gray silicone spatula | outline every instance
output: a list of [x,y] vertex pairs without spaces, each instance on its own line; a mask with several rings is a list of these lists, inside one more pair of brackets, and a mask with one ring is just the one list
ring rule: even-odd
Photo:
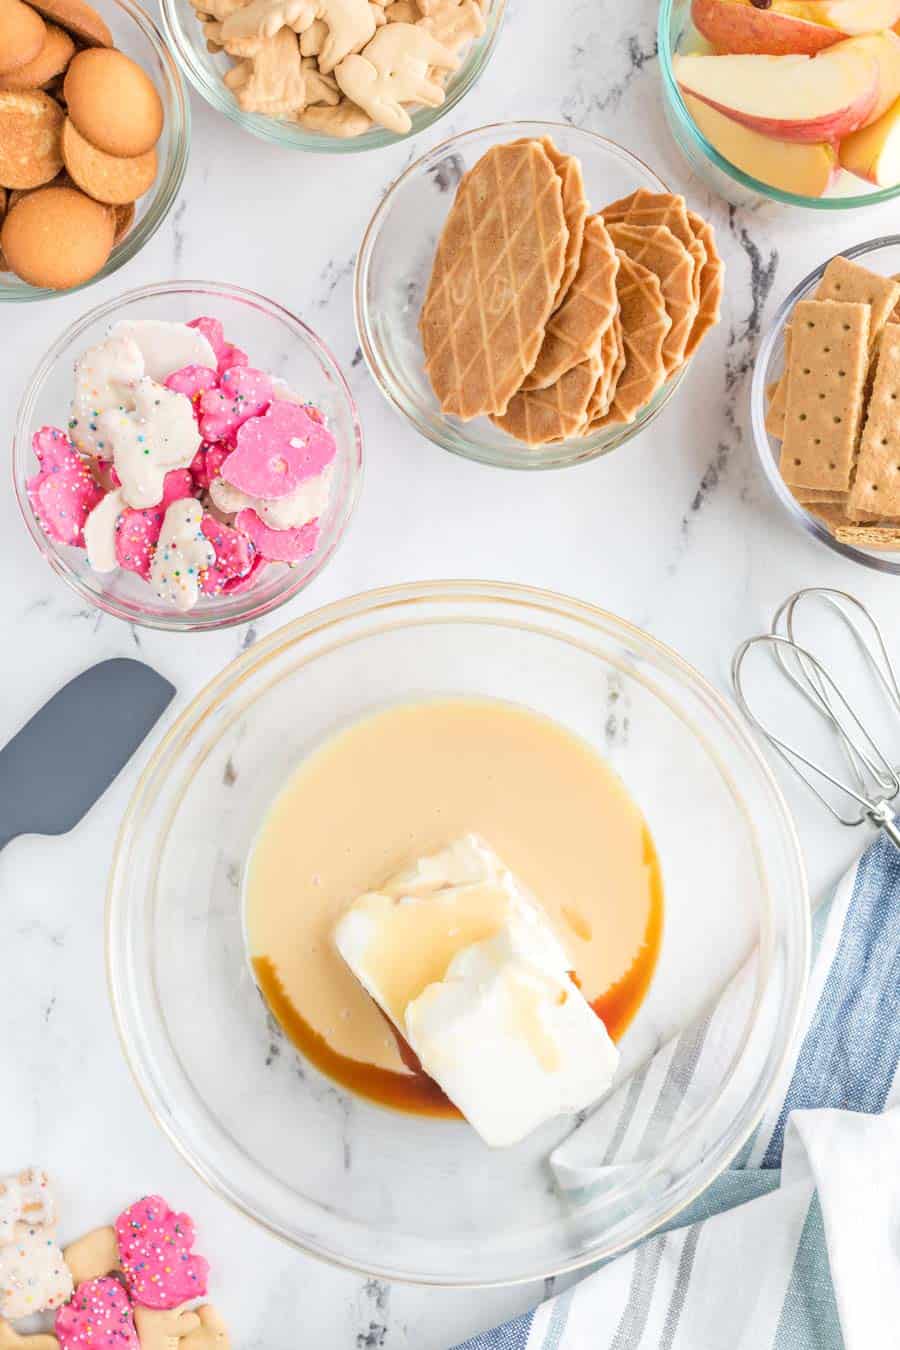
[[0,848],[21,834],[59,835],[72,830],[113,781],[167,707],[175,693],[174,686],[147,665],[128,658],[114,658],[89,668],[60,689],[0,751]]

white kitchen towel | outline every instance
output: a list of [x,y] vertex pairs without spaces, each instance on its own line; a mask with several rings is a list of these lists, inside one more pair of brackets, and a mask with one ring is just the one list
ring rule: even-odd
[[[458,1350],[874,1350],[900,1346],[900,853],[883,835],[868,848],[813,919],[813,969],[803,1028],[790,1074],[750,1140],[733,1163],[696,1202],[658,1233],[519,1319],[466,1341]],[[661,1051],[630,1083],[625,1083],[577,1134],[582,1155],[586,1144],[612,1169],[633,1162],[652,1129],[660,1094],[677,1090],[689,1098],[716,1067],[715,1028],[723,1007]],[[739,979],[724,998],[742,997]]]

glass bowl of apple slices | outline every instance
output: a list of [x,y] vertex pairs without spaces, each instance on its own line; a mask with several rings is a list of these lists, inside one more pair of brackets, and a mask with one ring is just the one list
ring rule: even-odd
[[900,0],[662,0],[659,13],[659,48],[667,118],[676,141],[695,172],[719,194],[738,205],[768,200],[809,209],[840,211],[881,204],[900,195]]

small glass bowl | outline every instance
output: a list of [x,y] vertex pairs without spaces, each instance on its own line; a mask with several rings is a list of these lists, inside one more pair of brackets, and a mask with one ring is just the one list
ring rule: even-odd
[[785,192],[742,171],[722,156],[700,131],[687,109],[674,74],[672,60],[691,25],[691,0],[661,0],[658,21],[658,46],[665,115],[676,143],[696,175],[715,192],[730,202],[742,206],[769,202],[823,212],[844,212],[882,204],[893,200],[900,195],[900,184],[884,189],[865,188],[862,180],[845,171],[840,174],[837,190],[829,189],[831,195],[813,197]]
[[103,0],[98,10],[110,28],[116,47],[143,68],[153,81],[162,101],[165,117],[163,132],[157,145],[158,173],[153,186],[136,204],[135,219],[129,231],[113,249],[106,263],[98,273],[80,286],[61,291],[35,287],[8,272],[0,272],[0,302],[26,302],[72,294],[112,275],[139,253],[160,227],[178,195],[187,167],[191,128],[190,107],[182,77],[165,41],[151,18],[136,0]]
[[593,211],[642,187],[655,192],[669,192],[668,187],[648,166],[614,142],[587,130],[550,122],[509,122],[484,126],[450,138],[421,157],[391,186],[372,218],[358,254],[355,278],[355,314],[360,343],[370,371],[386,398],[427,438],[453,453],[493,466],[518,469],[562,468],[606,454],[637,435],[656,417],[680,384],[690,362],[668,381],[630,424],[612,427],[590,435],[540,447],[522,446],[483,416],[467,423],[442,413],[426,373],[418,323],[438,241],[461,178],[491,147],[519,139],[550,136],[562,152],[580,158],[588,200]]
[[[400,586],[348,598],[297,619],[258,643],[213,680],[167,732],[142,775],[120,829],[107,896],[107,965],[113,1012],[129,1066],[155,1122],[214,1191],[273,1233],[312,1255],[380,1277],[449,1286],[513,1283],[584,1267],[638,1241],[692,1201],[729,1162],[752,1134],[782,1073],[802,1015],[809,949],[809,900],[797,836],[777,784],[738,711],[676,654],[629,624],[588,604],[522,586],[461,581]],[[696,1021],[753,950],[758,954],[753,993],[722,1032],[720,1079],[685,1109],[681,1092],[664,1095],[639,1163],[622,1168],[606,1187],[561,1193],[549,1184],[548,1156],[573,1127],[571,1118],[551,1121],[512,1149],[488,1150],[463,1122],[401,1114],[354,1096],[303,1060],[281,1034],[255,986],[244,938],[242,883],[248,856],[271,803],[302,760],[328,736],[385,706],[445,696],[500,698],[553,718],[607,759],[643,811],[658,850],[665,889],[665,923],[659,961],[645,1000],[621,1041],[620,1079],[629,1079],[661,1043]],[[611,711],[631,727],[628,736],[610,735]]]
[[[809,513],[793,496],[780,474],[780,443],[769,435],[765,425],[767,407],[766,388],[781,375],[784,364],[784,331],[796,303],[810,296],[817,286],[830,259],[823,263],[801,281],[786,298],[761,342],[757,353],[750,391],[750,409],[753,440],[762,468],[775,495],[794,523],[842,557],[884,573],[900,575],[900,553],[895,557],[841,543],[834,538],[822,522]],[[900,234],[869,241],[841,251],[841,255],[886,276],[900,274]]]
[[189,0],[160,0],[163,26],[172,49],[182,69],[199,94],[215,109],[234,121],[237,125],[262,139],[293,149],[315,153],[345,154],[377,149],[394,144],[427,129],[456,107],[478,80],[489,63],[498,42],[507,0],[489,0],[486,18],[486,32],[471,47],[461,65],[447,84],[445,102],[438,108],[418,108],[412,115],[412,128],[405,138],[376,125],[360,136],[343,139],[314,132],[293,121],[243,112],[222,78],[234,63],[225,52],[210,53],[197,11]]
[[[135,290],[97,307],[71,326],[53,345],[30,379],[19,408],[13,446],[13,469],[16,495],[27,529],[50,566],[85,600],[113,616],[148,627],[171,631],[212,631],[257,619],[294,597],[324,568],[340,542],[356,503],[361,482],[363,442],[356,406],[342,371],[324,344],[303,322],[274,301],[238,287],[200,281],[170,281]],[[277,376],[323,412],[337,443],[332,492],[315,553],[297,565],[270,563],[245,591],[201,598],[194,608],[183,613],[157,599],[149,583],[123,568],[101,575],[91,570],[84,550],[56,542],[42,530],[29,500],[25,483],[38,468],[31,447],[33,433],[44,425],[66,427],[72,395],[74,363],[83,352],[105,338],[113,321],[125,318],[187,321],[202,314],[221,320],[228,338],[247,351],[252,364]]]

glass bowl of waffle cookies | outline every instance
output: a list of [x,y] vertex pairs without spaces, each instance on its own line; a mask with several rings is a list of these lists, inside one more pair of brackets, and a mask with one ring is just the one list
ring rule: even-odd
[[642,162],[617,144],[584,129],[542,122],[516,122],[483,127],[451,138],[422,156],[391,186],[368,227],[357,261],[354,302],[361,349],[383,394],[426,437],[454,453],[492,465],[514,468],[553,468],[578,463],[611,451],[648,425],[676,390],[704,337],[717,321],[725,275],[711,226]]
[[426,129],[456,106],[481,76],[496,48],[507,0],[320,0],[161,0],[164,28],[184,74],[210,105],[251,133],[280,145],[307,152],[340,153],[377,149]]
[[900,246],[900,235],[868,241],[832,258],[804,278],[785,300],[758,351],[751,391],[751,420],[757,453],[770,486],[795,523],[838,554],[881,572],[900,573]]

